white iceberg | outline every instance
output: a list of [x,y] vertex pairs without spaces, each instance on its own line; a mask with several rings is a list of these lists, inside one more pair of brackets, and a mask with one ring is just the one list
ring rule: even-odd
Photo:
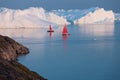
[[115,13],[115,20],[120,21],[120,13]]
[[102,8],[95,7],[91,8],[82,10],[78,9],[74,10],[70,9],[72,10],[54,10],[52,11],[53,13],[58,15],[61,16],[62,16],[72,23],[75,24],[96,24],[101,23],[99,24],[103,23],[101,24],[106,23],[114,23],[115,18],[114,14],[112,10],[108,11],[107,11]]
[[[59,25],[63,25],[67,24],[66,25],[71,23],[74,24],[96,24],[101,23],[99,24],[104,23],[114,23],[115,17],[113,11],[107,11],[102,8],[95,7],[87,9],[82,10],[78,9],[70,10],[53,10],[49,12],[45,11],[43,8],[35,7],[37,8],[33,7],[30,7],[30,8],[22,10],[17,9],[17,10],[5,8],[0,8],[0,28],[39,28],[43,27],[46,28],[46,27],[48,28],[51,23],[54,26]],[[118,14],[117,16],[116,14],[117,18],[120,19]]]
[[113,11],[106,11],[102,8],[100,8],[96,9],[94,12],[90,12],[84,16],[79,19],[75,20],[74,23],[75,24],[105,24],[103,23],[107,24],[105,23],[109,24],[114,23],[115,17]]
[[51,12],[52,13],[49,13],[47,18],[49,21],[57,24],[60,25],[70,24],[66,19],[61,16],[59,16]]
[[84,16],[90,12],[92,12],[96,10],[96,7],[92,8],[82,10],[78,9],[65,10],[61,9],[63,10],[58,9],[60,10],[53,10],[52,12],[57,15],[62,16],[68,20],[68,21],[73,22],[73,21],[78,19]]
[[15,10],[11,9],[3,8],[0,9],[0,28],[24,28],[22,27],[27,28],[33,28],[48,27],[50,24],[57,25],[55,24],[60,25],[69,24],[66,19],[62,17],[57,15],[50,12],[46,12],[43,8],[37,8],[31,7],[31,8],[23,10]]

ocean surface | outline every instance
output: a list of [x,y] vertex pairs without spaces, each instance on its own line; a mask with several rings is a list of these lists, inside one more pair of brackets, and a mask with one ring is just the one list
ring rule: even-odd
[[89,25],[71,25],[67,26],[68,31],[71,35],[67,37],[62,37],[62,31],[63,27],[62,26],[56,27],[54,27],[54,33],[48,33],[46,28],[30,29],[0,29],[0,33],[1,35],[5,35],[10,37],[21,43],[29,48],[30,52],[28,55],[23,56],[19,57],[18,61],[29,68],[31,70],[35,71],[41,75],[49,80],[120,80],[120,22],[118,22],[114,24],[109,24]]

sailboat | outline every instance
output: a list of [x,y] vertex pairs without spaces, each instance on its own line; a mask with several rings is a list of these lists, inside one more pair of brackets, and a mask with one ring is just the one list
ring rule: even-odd
[[64,36],[69,36],[71,34],[68,33],[66,25],[65,25],[63,29],[62,34]]
[[47,32],[54,32],[54,30],[52,30],[52,26],[50,24],[49,29]]

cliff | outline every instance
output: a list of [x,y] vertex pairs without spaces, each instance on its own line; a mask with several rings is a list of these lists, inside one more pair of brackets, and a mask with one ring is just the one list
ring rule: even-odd
[[27,68],[21,64],[16,61],[17,57],[23,55],[28,54],[26,53],[30,53],[29,52],[28,48],[25,47],[12,39],[6,36],[4,36],[0,35],[0,80],[45,80],[45,79],[36,73],[32,71],[31,71]]
[[9,60],[7,61],[16,60],[16,58],[20,55],[24,55],[28,53],[29,52],[28,48],[27,48],[13,40],[14,39],[8,38],[10,37],[0,35],[0,59]]

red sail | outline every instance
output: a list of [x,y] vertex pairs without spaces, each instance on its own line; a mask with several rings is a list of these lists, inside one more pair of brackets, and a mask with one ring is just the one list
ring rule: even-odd
[[69,33],[68,32],[66,26],[66,24],[63,29],[62,35],[63,34]]
[[50,31],[52,31],[52,29],[51,24],[49,28],[50,28]]

